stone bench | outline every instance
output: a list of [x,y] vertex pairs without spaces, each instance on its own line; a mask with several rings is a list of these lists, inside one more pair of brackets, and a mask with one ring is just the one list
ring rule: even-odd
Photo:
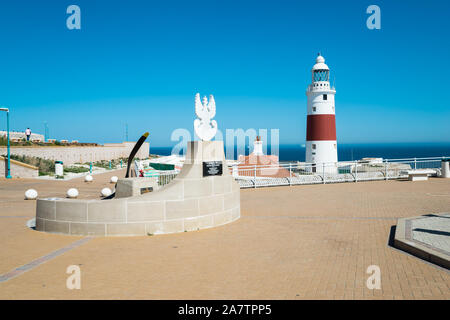
[[409,170],[402,172],[408,175],[408,180],[411,181],[421,181],[428,180],[428,176],[436,173],[434,170],[430,169],[417,169],[413,170]]
[[117,183],[115,194],[115,198],[121,198],[138,196],[144,193],[158,190],[158,185],[157,178],[153,177],[149,178],[136,177],[130,178],[119,179]]

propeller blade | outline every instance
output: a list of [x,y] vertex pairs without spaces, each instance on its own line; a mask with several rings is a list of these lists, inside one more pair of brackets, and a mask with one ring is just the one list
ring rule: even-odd
[[149,133],[147,132],[143,134],[136,143],[131,152],[128,158],[128,162],[127,169],[126,173],[125,178],[128,178],[129,176],[131,165],[134,158],[137,153],[142,145],[145,141],[149,135]]

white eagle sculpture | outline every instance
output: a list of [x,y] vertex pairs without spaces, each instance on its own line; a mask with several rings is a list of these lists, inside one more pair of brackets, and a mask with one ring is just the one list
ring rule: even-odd
[[195,97],[195,111],[198,118],[194,120],[194,127],[196,135],[203,141],[210,141],[216,135],[218,126],[216,121],[211,119],[215,117],[216,111],[215,101],[213,95],[210,95],[209,103],[206,95],[203,99],[203,102],[201,102],[199,93],[197,93]]

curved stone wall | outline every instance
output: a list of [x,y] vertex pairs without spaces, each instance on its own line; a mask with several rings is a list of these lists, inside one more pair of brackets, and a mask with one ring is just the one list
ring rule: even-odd
[[[173,233],[196,230],[218,226],[234,221],[240,217],[240,189],[238,184],[230,174],[226,166],[223,150],[223,143],[219,141],[201,142],[188,143],[188,150],[185,163],[181,172],[172,182],[159,190],[134,197],[108,200],[93,200],[45,199],[38,199],[36,213],[36,229],[41,231],[74,235],[117,236],[128,236]],[[203,177],[202,161],[222,161],[224,170],[221,176]]]

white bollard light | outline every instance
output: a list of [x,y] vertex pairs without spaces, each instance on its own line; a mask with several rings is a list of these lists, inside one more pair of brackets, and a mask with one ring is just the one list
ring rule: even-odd
[[87,182],[92,182],[93,181],[93,177],[90,175],[86,175],[84,181]]
[[66,194],[68,198],[77,198],[79,194],[78,190],[75,188],[70,188],[69,190],[68,188],[67,194]]
[[37,198],[38,194],[36,190],[32,189],[28,189],[25,193],[25,199],[28,200],[35,200]]
[[104,197],[110,196],[112,193],[111,189],[107,188],[103,188],[101,191],[101,195]]
[[63,162],[61,161],[55,161],[55,176],[64,176]]
[[118,181],[118,177],[116,176],[112,176],[110,180],[111,183],[117,183]]

